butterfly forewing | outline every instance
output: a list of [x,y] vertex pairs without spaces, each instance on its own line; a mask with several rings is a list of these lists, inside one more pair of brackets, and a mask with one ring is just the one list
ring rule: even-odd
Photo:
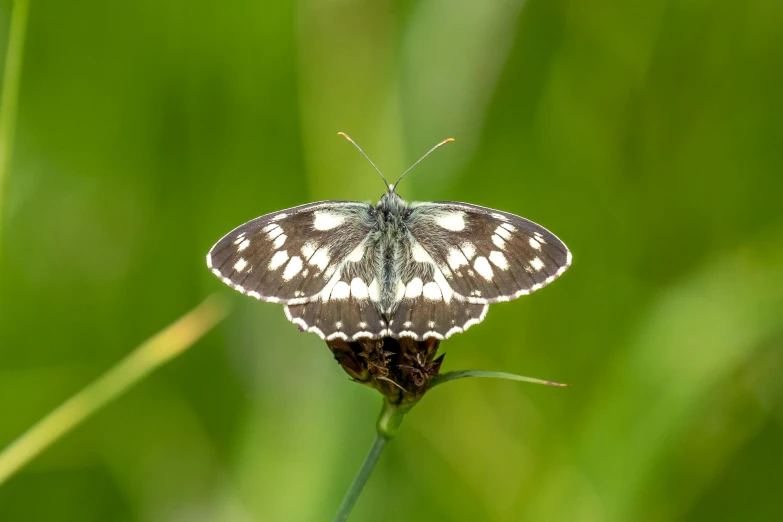
[[207,263],[210,269],[227,284],[241,292],[261,300],[292,304],[308,302],[318,298],[324,290],[334,290],[339,281],[340,271],[349,263],[359,264],[363,257],[363,244],[374,223],[369,203],[328,201],[300,206],[259,217],[238,227],[218,241],[207,255]]
[[473,303],[490,303],[509,300],[538,290],[562,274],[571,263],[571,255],[566,246],[558,238],[541,226],[515,215],[470,204],[451,202],[411,203],[407,224],[408,229],[425,251],[458,298]]

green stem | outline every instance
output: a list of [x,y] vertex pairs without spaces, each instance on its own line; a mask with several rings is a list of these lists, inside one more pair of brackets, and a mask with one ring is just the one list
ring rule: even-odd
[[14,0],[12,7],[11,18],[9,26],[9,37],[7,45],[5,64],[0,102],[0,244],[1,246],[4,210],[4,191],[7,181],[13,145],[21,73],[26,29],[27,25],[28,0]]
[[333,522],[342,522],[346,520],[350,514],[370,475],[387,441],[388,440],[379,433],[377,433],[374,441],[369,453],[340,505],[337,512],[333,518]]
[[470,377],[476,377],[495,378],[518,381],[551,386],[562,387],[568,386],[568,384],[522,376],[503,372],[499,372],[478,370],[463,370],[461,371],[454,371],[441,374],[434,378],[430,382],[430,388],[458,379]]
[[391,404],[386,399],[376,425],[376,436],[372,446],[359,471],[342,501],[332,522],[343,522],[347,519],[370,476],[381,453],[387,442],[397,435],[402,419],[410,408],[400,408]]

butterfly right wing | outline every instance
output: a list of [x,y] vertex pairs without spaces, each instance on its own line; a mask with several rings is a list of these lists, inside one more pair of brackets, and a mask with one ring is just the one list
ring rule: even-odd
[[376,222],[372,206],[367,203],[340,201],[325,201],[299,206],[259,217],[236,228],[216,243],[207,255],[207,265],[223,282],[242,293],[261,300],[294,305],[315,300],[325,291],[331,291],[339,280],[340,271],[347,262],[362,259],[363,245]]
[[458,299],[471,303],[481,304],[507,301],[532,293],[558,278],[571,264],[572,256],[566,245],[544,227],[514,214],[465,203],[451,202],[413,203],[407,221],[408,230],[425,252],[419,255],[442,276],[438,286],[450,287]]

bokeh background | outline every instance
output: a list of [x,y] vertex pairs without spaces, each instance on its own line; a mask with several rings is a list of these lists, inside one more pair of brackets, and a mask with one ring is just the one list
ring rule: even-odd
[[[297,2],[175,0],[31,2],[14,153],[6,186],[0,262],[0,447],[208,295],[220,291],[233,303],[233,314],[200,342],[73,431],[0,488],[0,521],[329,521],[371,443],[380,396],[347,380],[322,341],[287,322],[280,307],[234,294],[207,271],[203,255],[220,236],[249,218],[318,199],[378,200],[384,186],[361,156],[335,133],[349,132],[391,179],[443,137],[457,138],[415,169],[399,190],[409,200],[461,200],[514,212],[541,223],[563,239],[574,253],[574,265],[559,281],[532,296],[493,307],[484,323],[444,343],[446,369],[491,369],[572,383],[564,389],[474,378],[435,389],[408,415],[398,438],[389,445],[350,519],[357,521],[719,521],[783,519],[783,29],[783,3],[774,0],[696,1],[409,0],[405,1],[302,0]],[[0,2],[1,56],[5,56],[11,1]]]

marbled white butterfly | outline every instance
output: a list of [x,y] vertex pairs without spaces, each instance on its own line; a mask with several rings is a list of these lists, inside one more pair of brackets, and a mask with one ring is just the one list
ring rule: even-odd
[[[393,186],[385,182],[388,189],[377,204],[346,201],[325,201],[308,204],[261,216],[236,228],[218,241],[206,256],[207,266],[225,283],[243,294],[265,301],[284,304],[287,318],[301,328],[325,339],[357,340],[361,338],[408,337],[418,340],[430,338],[444,339],[484,320],[490,303],[506,301],[534,292],[560,276],[571,264],[572,256],[565,244],[542,226],[513,214],[459,202],[405,202],[395,190],[408,168]],[[436,145],[414,165],[451,138]],[[350,138],[340,133],[360,149]]]

